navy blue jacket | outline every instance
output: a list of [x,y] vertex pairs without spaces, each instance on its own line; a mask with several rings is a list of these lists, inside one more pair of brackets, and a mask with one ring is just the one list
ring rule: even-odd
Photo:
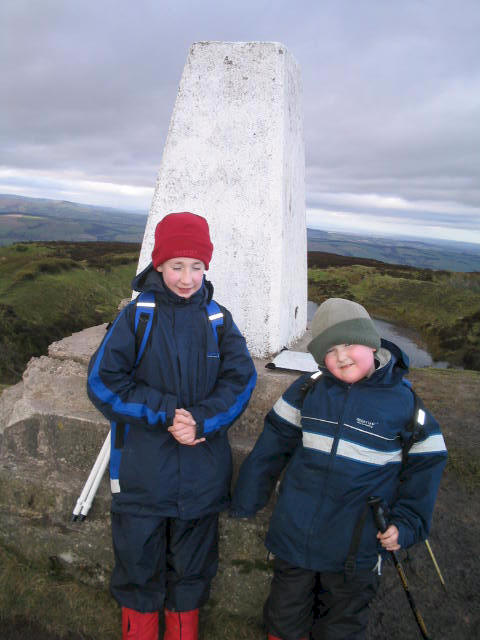
[[[213,293],[213,286],[205,279],[201,289],[188,299],[177,296],[164,285],[163,278],[150,264],[131,284],[136,291],[151,291],[155,293],[156,311],[148,342],[138,366],[134,367],[136,358],[134,325],[135,303],[130,303],[117,317],[90,362],[87,389],[90,400],[111,421],[112,443],[110,466],[113,498],[112,511],[193,519],[228,508],[232,465],[227,429],[245,409],[256,382],[256,371],[243,337],[237,328],[230,313],[224,308],[223,331],[218,345],[205,309]],[[175,408],[183,408],[191,412],[197,424],[197,437],[205,437],[206,441],[194,446],[180,445],[166,429],[172,424]]]
[[[422,437],[410,450],[403,482],[399,482],[403,444],[411,435],[407,428],[413,415],[414,400],[412,391],[402,379],[408,368],[408,358],[393,344],[383,340],[379,356],[383,362],[369,378],[350,385],[338,380],[325,369],[313,388],[304,398],[302,387],[310,376],[302,376],[288,388],[266,417],[264,429],[251,453],[242,466],[233,499],[232,516],[250,516],[265,505],[282,470],[286,467],[266,539],[266,546],[274,554],[296,566],[319,571],[343,572],[355,527],[370,496],[380,496],[390,507],[390,522],[399,528],[399,545],[406,547],[427,537],[437,492],[446,457],[445,445],[436,420],[427,412]],[[356,557],[357,568],[371,569],[375,566],[379,549],[372,514],[368,511]]]

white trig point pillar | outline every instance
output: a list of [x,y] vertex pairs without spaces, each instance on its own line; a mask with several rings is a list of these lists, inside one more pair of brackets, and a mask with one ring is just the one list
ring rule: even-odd
[[166,142],[139,260],[139,271],[150,262],[156,224],[168,213],[187,211],[203,215],[209,222],[214,251],[207,277],[214,283],[214,299],[230,309],[238,326],[245,336],[252,355],[262,357],[275,353],[293,342],[305,332],[307,311],[307,260],[305,206],[305,166],[300,74],[298,64],[282,44],[270,42],[227,43],[223,42],[199,42],[192,46],[183,72]]

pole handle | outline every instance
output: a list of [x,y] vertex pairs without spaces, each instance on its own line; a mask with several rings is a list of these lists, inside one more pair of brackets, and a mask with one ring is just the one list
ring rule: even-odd
[[375,523],[380,532],[384,533],[388,527],[385,515],[385,512],[382,505],[382,499],[376,496],[372,496],[368,498],[368,503],[372,510]]

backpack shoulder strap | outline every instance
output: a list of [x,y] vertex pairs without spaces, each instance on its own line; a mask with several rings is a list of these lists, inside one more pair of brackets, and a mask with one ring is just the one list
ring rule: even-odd
[[155,294],[149,291],[147,292],[142,292],[137,298],[135,302],[135,318],[134,322],[135,340],[135,346],[136,354],[135,367],[138,365],[144,352],[152,326],[156,308]]
[[423,428],[425,423],[426,415],[423,403],[421,399],[414,390],[409,380],[404,379],[403,382],[410,390],[413,395],[414,403],[414,409],[407,427],[410,437],[405,442],[402,448],[402,459],[401,476],[405,475],[404,474],[409,452],[412,446],[426,434]]
[[224,325],[224,314],[219,305],[212,299],[207,306],[207,315],[212,328],[213,333],[218,346],[220,344],[223,333]]
[[322,375],[322,371],[318,370],[311,374],[309,378],[305,381],[300,390],[302,394],[302,400],[304,401],[306,396],[314,387]]
[[[155,297],[153,292],[141,292],[133,303],[135,306],[134,327],[135,335],[135,349],[136,357],[134,365],[134,369],[138,366],[145,349],[153,322],[156,306]],[[120,461],[117,451],[123,449],[125,436],[129,428],[127,424],[120,422],[111,422],[112,451],[110,461],[111,482],[113,487],[112,492],[118,492],[115,482],[119,483],[118,482],[118,469]]]

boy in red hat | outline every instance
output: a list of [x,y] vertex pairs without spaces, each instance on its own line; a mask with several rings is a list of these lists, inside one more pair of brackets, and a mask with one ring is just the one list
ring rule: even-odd
[[[218,566],[218,513],[228,508],[232,465],[227,430],[246,407],[256,381],[256,372],[244,340],[227,309],[216,306],[219,313],[209,314],[214,287],[205,278],[213,251],[207,220],[190,212],[166,215],[156,226],[152,263],[133,280],[132,289],[150,293],[155,312],[146,347],[140,357],[136,345],[136,301],[131,302],[117,317],[89,365],[88,393],[92,402],[112,423],[112,441],[110,469],[112,492],[112,531],[115,561],[111,582],[112,594],[122,607],[122,640],[158,640],[158,610],[165,608],[165,640],[196,640],[198,636],[198,612],[209,596],[210,584]],[[221,330],[211,320],[223,318]]]

